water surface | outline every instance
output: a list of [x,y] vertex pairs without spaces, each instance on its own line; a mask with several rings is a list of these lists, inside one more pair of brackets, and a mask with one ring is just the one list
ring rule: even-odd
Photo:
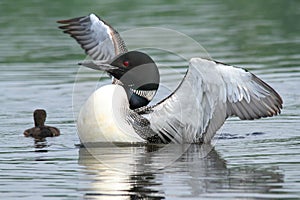
[[[157,199],[216,199],[220,198],[235,199],[296,199],[300,197],[300,122],[300,94],[299,90],[300,78],[300,50],[299,1],[293,1],[192,1],[188,4],[180,1],[165,2],[151,1],[142,4],[138,1],[105,1],[89,2],[76,0],[71,3],[67,1],[45,1],[32,0],[15,2],[4,0],[0,2],[1,43],[0,48],[0,64],[1,74],[0,83],[1,101],[0,116],[0,198],[5,199],[83,199],[136,199],[140,198]],[[256,74],[277,90],[284,100],[284,108],[281,115],[271,118],[252,121],[241,121],[235,118],[231,119],[220,129],[213,146],[196,146],[170,145],[161,152],[158,147],[148,146],[108,146],[92,149],[92,153],[86,149],[75,146],[79,142],[74,121],[74,116],[87,95],[97,87],[110,80],[90,70],[79,71],[81,76],[76,79],[79,68],[76,63],[85,58],[84,53],[73,39],[63,34],[57,28],[56,20],[86,15],[92,12],[97,13],[122,33],[136,28],[147,27],[159,27],[178,31],[189,36],[203,46],[213,59],[245,68]],[[184,73],[188,61],[168,51],[148,49],[149,54],[158,62],[164,83],[176,87],[178,76]],[[59,137],[36,142],[30,138],[24,138],[22,134],[24,130],[32,126],[32,111],[37,108],[45,108],[48,113],[47,123],[60,128],[63,135]],[[197,50],[175,42],[167,44],[182,51],[187,57],[195,56]],[[180,157],[166,164],[166,162],[174,153]],[[161,90],[158,98],[164,96],[169,90]],[[75,89],[76,99],[72,97],[75,79],[77,80]]]

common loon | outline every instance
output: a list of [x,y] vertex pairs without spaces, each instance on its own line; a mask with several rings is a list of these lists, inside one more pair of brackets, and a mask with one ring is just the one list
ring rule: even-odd
[[250,120],[277,115],[282,108],[283,101],[275,90],[256,76],[246,70],[211,60],[199,58],[190,58],[189,67],[181,83],[173,93],[155,105],[147,106],[153,98],[159,86],[159,74],[156,64],[147,54],[136,51],[128,51],[124,42],[117,31],[93,13],[87,16],[58,21],[63,25],[59,27],[76,40],[93,60],[89,61],[84,61],[80,64],[93,69],[104,71],[114,77],[112,83],[101,87],[92,94],[81,108],[77,121],[78,134],[82,143],[99,142],[132,142],[167,143],[209,143],[217,131],[229,116],[236,116],[243,120]]
[[36,109],[33,114],[35,127],[25,130],[23,134],[24,134],[25,137],[41,138],[50,137],[55,137],[60,135],[60,132],[58,128],[50,126],[48,126],[44,124],[46,119],[46,111],[42,109]]

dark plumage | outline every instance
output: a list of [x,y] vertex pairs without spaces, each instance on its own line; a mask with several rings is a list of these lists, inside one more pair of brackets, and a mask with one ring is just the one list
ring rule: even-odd
[[23,134],[24,134],[25,137],[41,138],[50,137],[55,137],[60,135],[60,131],[56,127],[48,126],[45,125],[46,115],[47,117],[46,111],[42,109],[36,109],[33,114],[35,127],[25,130]]

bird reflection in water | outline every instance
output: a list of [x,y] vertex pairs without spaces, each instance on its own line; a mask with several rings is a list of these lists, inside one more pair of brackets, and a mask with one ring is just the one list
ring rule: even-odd
[[35,151],[38,152],[48,152],[48,150],[46,148],[50,146],[47,142],[46,138],[36,138],[34,139],[34,143]]
[[[254,193],[271,193],[273,189],[278,189],[280,184],[273,184],[283,182],[283,176],[275,169],[257,169],[253,167],[238,166],[228,168],[226,162],[211,145],[198,145],[194,144],[186,146],[177,144],[163,146],[151,145],[124,146],[110,145],[103,147],[85,148],[83,147],[79,149],[79,165],[84,166],[82,178],[87,182],[88,188],[83,189],[86,197],[100,199],[163,199],[167,197],[184,197],[186,198],[211,196],[220,197],[220,194],[229,192],[234,196],[241,198]],[[179,153],[178,149],[182,150],[181,155],[171,163],[163,162]],[[177,188],[185,188],[179,190]]]

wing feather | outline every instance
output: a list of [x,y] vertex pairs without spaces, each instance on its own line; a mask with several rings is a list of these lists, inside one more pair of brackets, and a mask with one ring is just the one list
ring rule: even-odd
[[[173,142],[208,142],[212,139],[216,132],[223,124],[226,119],[231,116],[236,116],[244,120],[251,120],[263,117],[268,117],[279,114],[282,107],[282,99],[274,89],[253,74],[245,70],[214,61],[198,58],[192,58],[189,64],[189,68],[184,78],[178,88],[171,95],[153,107],[144,107],[145,116],[151,123],[150,127],[155,132],[161,133],[163,136],[159,135],[164,142],[166,137]],[[143,108],[138,111],[143,113]]]
[[90,57],[95,60],[106,60],[111,59],[118,54],[128,52],[124,42],[120,36],[118,32],[105,22],[94,14],[90,14],[90,15],[82,17],[72,18],[74,19],[61,20],[57,22],[65,25],[59,26],[64,33],[68,34],[76,40]]

